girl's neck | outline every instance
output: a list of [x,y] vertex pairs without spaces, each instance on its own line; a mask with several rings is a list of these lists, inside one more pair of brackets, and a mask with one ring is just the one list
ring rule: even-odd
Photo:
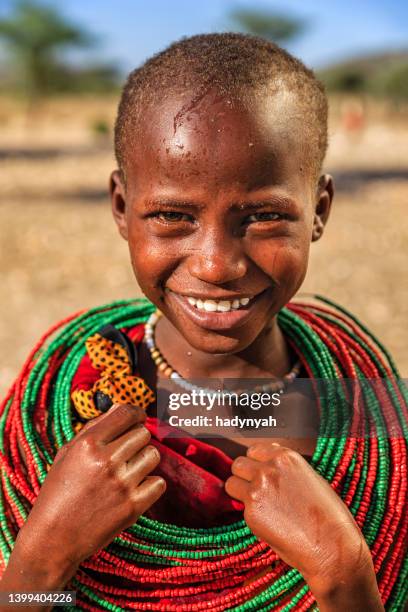
[[169,365],[185,378],[257,378],[274,376],[281,377],[289,372],[293,364],[294,356],[277,322],[277,317],[275,316],[252,344],[239,353],[229,354],[211,354],[202,352],[189,345],[182,335],[167,318],[161,317],[156,325],[155,336],[156,344]]

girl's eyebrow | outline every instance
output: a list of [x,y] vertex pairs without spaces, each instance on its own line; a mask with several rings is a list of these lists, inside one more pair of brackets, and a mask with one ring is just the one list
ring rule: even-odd
[[267,206],[271,206],[280,210],[286,210],[288,211],[298,207],[295,201],[289,198],[280,196],[278,197],[265,197],[258,201],[251,201],[239,203],[235,203],[231,205],[230,209],[238,211],[247,211],[256,210]]
[[[298,204],[293,199],[281,196],[268,197],[268,196],[258,201],[252,201],[234,202],[227,208],[231,211],[236,212],[251,211],[271,206],[278,210],[287,211],[293,210],[298,208]],[[156,211],[165,208],[169,209],[194,210],[200,211],[206,208],[205,204],[194,201],[179,199],[175,200],[167,198],[157,198],[145,200],[144,204],[147,209]]]
[[155,198],[157,199],[146,200],[145,203],[146,208],[153,210],[156,210],[166,208],[172,208],[170,209],[179,208],[177,209],[202,210],[204,207],[204,205],[193,201],[174,200],[166,198]]

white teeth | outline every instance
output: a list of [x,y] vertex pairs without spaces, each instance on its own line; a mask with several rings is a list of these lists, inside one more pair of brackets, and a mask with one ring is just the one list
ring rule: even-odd
[[192,297],[186,297],[189,304],[200,310],[204,310],[207,312],[228,312],[233,309],[235,310],[241,308],[239,307],[248,305],[252,298],[246,297],[238,299],[230,300],[217,300],[209,299],[203,300]]
[[208,312],[215,312],[217,309],[217,303],[213,300],[205,300],[204,303],[204,310]]
[[217,306],[217,311],[220,312],[228,312],[231,308],[231,302],[226,300],[224,301],[220,301]]

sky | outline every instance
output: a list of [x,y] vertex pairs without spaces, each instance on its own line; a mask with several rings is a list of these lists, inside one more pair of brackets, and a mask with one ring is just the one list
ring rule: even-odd
[[[288,49],[312,68],[320,68],[337,61],[358,55],[408,48],[408,2],[401,0],[265,0],[258,1],[228,0],[154,0],[48,0],[48,3],[58,8],[70,19],[98,35],[99,43],[95,49],[87,52],[87,58],[100,62],[113,62],[124,72],[128,72],[148,57],[181,37],[199,33],[234,29],[227,15],[235,8],[257,8],[291,15],[304,19],[307,25],[305,32],[295,41],[287,45]],[[0,17],[7,15],[14,0],[0,0]],[[70,54],[74,61],[83,61],[83,54]]]

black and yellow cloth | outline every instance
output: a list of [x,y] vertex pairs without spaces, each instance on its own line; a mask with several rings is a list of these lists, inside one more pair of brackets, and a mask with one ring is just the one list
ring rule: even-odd
[[80,430],[85,422],[98,416],[108,410],[114,402],[135,404],[145,410],[155,399],[155,395],[142,378],[137,375],[137,355],[136,346],[128,336],[111,325],[107,325],[86,340],[86,349],[90,362],[86,372],[86,376],[81,380],[77,380],[71,396],[78,419],[74,426],[76,433]]

